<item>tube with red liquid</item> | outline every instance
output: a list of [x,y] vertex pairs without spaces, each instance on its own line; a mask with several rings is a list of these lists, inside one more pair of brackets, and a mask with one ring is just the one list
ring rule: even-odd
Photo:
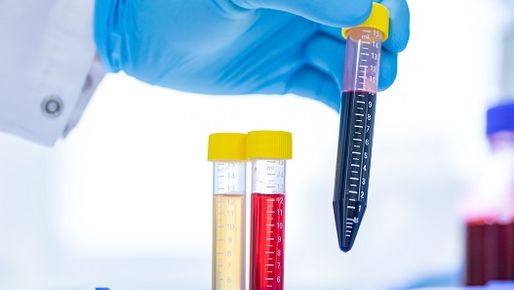
[[247,134],[247,156],[252,162],[251,228],[250,235],[250,290],[265,290],[269,289],[282,290],[284,283],[285,201],[285,178],[286,160],[292,158],[292,137],[289,132],[275,131],[254,131]]
[[369,183],[374,123],[375,119],[376,98],[379,76],[379,68],[382,42],[387,39],[389,27],[389,13],[386,7],[375,2],[370,16],[365,22],[358,26],[343,30],[343,35],[346,39],[346,50],[342,100],[338,151],[333,205],[339,246],[342,251],[347,252],[352,248],[366,209]]
[[491,153],[482,174],[477,183],[473,185],[473,190],[469,193],[465,202],[465,221],[466,225],[465,238],[466,243],[465,260],[465,284],[471,286],[482,285],[494,280],[514,280],[514,102],[497,105],[487,112],[487,134],[491,149]]

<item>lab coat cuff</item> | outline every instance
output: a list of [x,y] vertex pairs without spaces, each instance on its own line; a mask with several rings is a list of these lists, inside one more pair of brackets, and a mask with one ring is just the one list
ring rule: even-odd
[[69,126],[70,119],[77,115],[76,110],[83,92],[83,88],[88,79],[95,57],[95,49],[92,32],[93,0],[77,1],[57,0],[51,12],[45,32],[45,39],[41,46],[41,58],[35,72],[37,83],[37,89],[35,93],[35,104],[30,100],[26,100],[26,105],[30,105],[30,112],[26,120],[20,120],[25,130],[17,131],[18,135],[48,146],[54,145],[57,140],[61,138]]

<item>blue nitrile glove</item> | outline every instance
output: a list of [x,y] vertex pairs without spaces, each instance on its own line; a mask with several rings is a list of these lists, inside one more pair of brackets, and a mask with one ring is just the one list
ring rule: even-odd
[[[372,0],[97,0],[95,15],[95,40],[100,58],[106,68],[114,72],[123,71],[145,82],[181,90],[209,94],[279,94],[292,93],[320,100],[335,109],[339,108],[345,45],[340,35],[340,27],[355,25],[365,20],[371,11]],[[384,89],[391,85],[396,75],[397,53],[405,49],[409,36],[409,12],[406,0],[385,0],[380,1],[389,8],[391,15],[391,34],[385,45],[381,65],[380,88]]]

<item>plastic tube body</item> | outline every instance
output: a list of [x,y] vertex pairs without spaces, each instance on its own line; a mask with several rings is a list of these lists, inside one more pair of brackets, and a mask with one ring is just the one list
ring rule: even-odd
[[212,290],[245,290],[245,202],[246,180],[246,162],[221,162],[217,161],[213,163],[214,170],[213,207],[213,257]]
[[250,290],[265,290],[270,289],[279,290],[283,289],[284,269],[284,251],[285,207],[285,174],[286,160],[252,160],[252,185],[251,216],[250,275]]
[[374,123],[375,117],[376,97],[379,75],[379,68],[383,33],[376,29],[360,27],[349,30],[346,46],[345,69],[342,100],[335,187],[333,204],[337,230],[339,246],[345,253],[352,248],[366,208],[367,202]]
[[379,69],[382,41],[382,32],[376,29],[360,27],[350,29],[346,43],[345,67],[343,83],[343,92],[349,92],[360,91],[377,94]]

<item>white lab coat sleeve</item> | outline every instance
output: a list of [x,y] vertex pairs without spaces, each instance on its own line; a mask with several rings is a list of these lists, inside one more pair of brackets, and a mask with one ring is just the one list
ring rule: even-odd
[[45,145],[52,145],[76,125],[95,88],[104,74],[95,58],[96,51],[93,39],[93,20],[94,0],[4,0],[0,12],[0,36],[3,40],[0,44],[0,131],[14,134]]

